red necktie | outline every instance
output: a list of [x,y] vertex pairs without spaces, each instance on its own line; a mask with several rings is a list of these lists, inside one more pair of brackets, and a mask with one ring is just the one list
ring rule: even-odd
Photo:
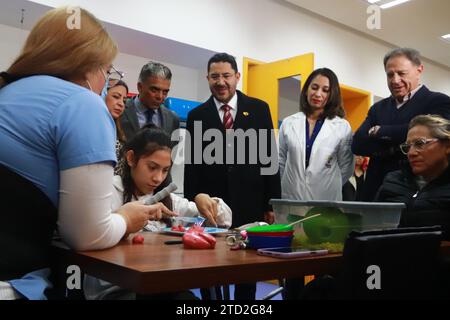
[[223,122],[225,129],[231,129],[233,126],[233,119],[230,111],[231,109],[232,108],[228,105],[224,105],[221,107],[224,112],[223,121]]

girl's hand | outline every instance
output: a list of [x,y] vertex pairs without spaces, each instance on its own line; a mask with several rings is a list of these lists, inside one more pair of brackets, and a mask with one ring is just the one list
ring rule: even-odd
[[139,201],[135,201],[133,202],[128,202],[118,209],[117,213],[123,217],[126,222],[127,227],[126,231],[126,235],[137,232],[147,225],[148,220],[160,220],[163,215],[173,216],[177,216],[177,214],[171,211],[161,203],[159,203],[152,205],[145,205]]
[[216,220],[218,215],[218,200],[214,199],[212,199],[209,195],[202,193],[201,193],[196,196],[194,200],[196,204],[197,208],[202,216],[203,216],[208,220],[210,224],[216,226],[217,228],[217,224]]

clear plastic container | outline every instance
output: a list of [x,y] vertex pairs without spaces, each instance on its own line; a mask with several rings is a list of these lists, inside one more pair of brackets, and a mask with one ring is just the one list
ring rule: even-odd
[[405,205],[401,203],[348,202],[338,201],[300,201],[277,199],[273,199],[269,202],[272,204],[275,214],[275,223],[280,224],[288,224],[300,219],[314,214],[321,213],[321,216],[306,221],[298,224],[294,225],[295,234],[294,235],[293,245],[307,246],[314,248],[324,248],[330,251],[342,251],[343,245],[348,234],[353,230],[361,231],[366,230],[397,228],[400,221],[401,212]]

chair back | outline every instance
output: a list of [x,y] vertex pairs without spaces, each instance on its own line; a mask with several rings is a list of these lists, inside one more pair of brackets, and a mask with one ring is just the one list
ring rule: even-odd
[[442,236],[441,227],[423,227],[419,228],[407,228],[358,232],[351,232],[345,243],[343,255],[344,260],[343,273],[340,278],[344,294],[342,298],[357,299],[423,299],[436,297],[438,283],[439,255]]
[[1,206],[0,213],[0,280],[17,279],[30,272],[45,268],[50,266],[50,242],[56,227],[57,211],[54,205],[46,195],[30,181],[2,165],[0,165],[0,202]]

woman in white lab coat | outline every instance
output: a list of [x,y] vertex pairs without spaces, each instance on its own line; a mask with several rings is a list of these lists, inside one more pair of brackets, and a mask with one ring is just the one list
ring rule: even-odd
[[354,157],[351,151],[352,133],[350,125],[344,118],[344,113],[338,79],[334,72],[326,68],[322,68],[314,71],[307,79],[302,89],[300,101],[300,112],[285,118],[282,123],[279,133],[279,154],[282,195],[282,199],[303,200],[342,200],[342,185],[353,175],[354,165]]

